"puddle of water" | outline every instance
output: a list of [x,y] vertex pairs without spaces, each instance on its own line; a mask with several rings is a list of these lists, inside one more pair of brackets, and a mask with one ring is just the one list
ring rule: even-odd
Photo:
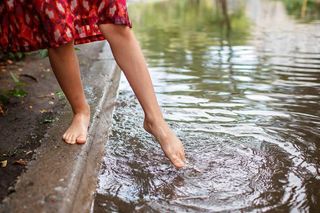
[[184,143],[189,163],[188,167],[178,171],[171,166],[154,140],[142,129],[143,113],[126,80],[122,78],[121,89],[115,114],[112,134],[106,148],[106,154],[100,174],[94,212],[202,212],[225,211],[271,211],[316,212],[320,207],[320,77],[320,23],[316,21],[306,23],[286,14],[286,6],[280,1],[257,0],[239,1],[185,0],[187,1],[166,1],[130,5],[131,16],[135,25],[135,30],[148,62],[159,101],[165,113],[166,119]]

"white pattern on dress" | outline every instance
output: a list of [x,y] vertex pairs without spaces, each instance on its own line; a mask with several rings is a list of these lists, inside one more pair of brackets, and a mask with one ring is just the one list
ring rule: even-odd
[[48,7],[45,11],[45,12],[50,19],[53,19],[54,17],[54,12],[49,10]]
[[103,10],[105,6],[105,3],[103,2],[99,5],[98,12],[101,12],[102,8]]
[[57,2],[56,3],[57,7],[60,12],[64,14],[65,12],[65,10],[61,3]]
[[61,34],[59,30],[57,30],[59,29],[55,30],[54,35],[56,42],[58,41],[61,36]]

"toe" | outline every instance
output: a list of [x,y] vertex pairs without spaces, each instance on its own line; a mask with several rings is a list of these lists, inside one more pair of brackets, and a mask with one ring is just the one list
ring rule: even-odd
[[179,160],[174,164],[176,168],[181,168],[185,166],[185,163],[183,161]]
[[71,144],[75,144],[76,142],[76,138],[73,134],[70,138],[70,142]]
[[179,157],[175,156],[174,155],[171,159],[171,161],[176,168],[181,168],[185,166],[185,164]]
[[66,138],[66,140],[65,140],[68,144],[72,144],[72,140],[71,142],[72,138],[72,136],[71,135],[67,135]]
[[68,136],[69,136],[66,132],[63,136],[63,140],[67,143],[68,143]]
[[76,139],[76,143],[80,144],[84,144],[86,141],[86,136],[82,135],[81,135]]

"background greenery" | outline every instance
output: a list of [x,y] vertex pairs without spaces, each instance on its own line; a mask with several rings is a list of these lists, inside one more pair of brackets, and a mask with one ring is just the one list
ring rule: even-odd
[[283,2],[284,3],[289,15],[291,15],[298,19],[301,19],[307,21],[319,20],[320,18],[320,1],[318,0],[282,0]]

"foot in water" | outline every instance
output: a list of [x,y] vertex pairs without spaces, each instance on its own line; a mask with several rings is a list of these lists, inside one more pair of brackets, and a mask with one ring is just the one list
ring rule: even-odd
[[181,168],[185,166],[185,162],[186,160],[185,155],[184,148],[182,143],[176,135],[171,129],[165,121],[163,120],[159,122],[149,122],[145,120],[144,123],[144,129],[155,137],[159,143],[164,153],[169,159],[176,168]]
[[69,144],[84,144],[86,141],[89,123],[90,121],[90,110],[85,110],[85,111],[78,113],[74,114],[73,119],[71,124],[62,137],[65,142]]

